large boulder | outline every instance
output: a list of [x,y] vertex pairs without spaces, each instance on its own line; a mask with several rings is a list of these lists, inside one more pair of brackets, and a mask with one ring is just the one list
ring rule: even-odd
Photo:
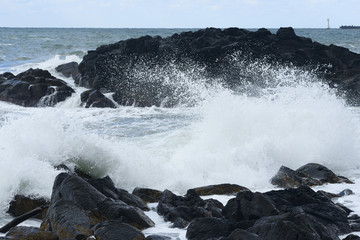
[[118,239],[127,240],[145,240],[145,237],[143,233],[137,229],[127,224],[125,224],[120,221],[117,221],[114,220],[110,221],[105,221],[98,224],[93,227],[94,235],[96,239],[97,240],[120,240]]
[[116,108],[115,104],[103,94],[99,91],[101,90],[87,90],[81,94],[81,100],[82,104],[85,104],[85,108],[93,107],[104,108]]
[[59,102],[63,101],[74,93],[74,90],[63,81],[52,76],[48,71],[39,69],[30,69],[15,76],[13,74],[9,73],[0,74],[0,100],[27,107],[46,106],[53,106]]
[[205,201],[193,190],[189,190],[185,196],[178,196],[174,194],[169,190],[165,190],[162,194],[159,203],[157,207],[157,211],[160,215],[164,216],[165,221],[175,222],[185,220],[187,223],[196,218],[207,217],[212,217],[214,213],[222,211],[215,205],[209,204]]
[[55,70],[63,75],[68,78],[71,77],[75,80],[78,79],[79,75],[78,64],[77,62],[71,62],[63,64],[62,64],[56,67]]
[[88,184],[89,183],[99,191],[106,196],[113,199],[122,201],[127,204],[132,206],[137,207],[143,210],[149,210],[149,209],[146,205],[138,196],[128,193],[126,190],[122,189],[116,188],[113,182],[109,176],[105,176],[104,178],[94,179],[87,179]]
[[159,202],[160,198],[161,198],[162,192],[158,190],[146,188],[141,188],[137,187],[133,190],[132,194],[139,197],[140,198],[145,202],[153,203],[158,202]]
[[327,183],[354,183],[345,177],[336,175],[336,174],[326,167],[322,165],[315,163],[309,163],[301,167],[296,170],[293,170],[285,166],[281,166],[279,170],[275,176],[270,180],[273,185],[284,188],[289,188],[298,187],[302,185],[312,186],[321,185]]
[[180,84],[171,85],[182,81],[179,72],[186,73],[187,69],[194,76],[194,69],[199,69],[200,76],[195,76],[193,80],[206,79],[209,84],[215,80],[222,79],[222,84],[232,89],[236,89],[247,81],[261,86],[265,82],[261,75],[253,67],[250,73],[234,60],[234,55],[240,58],[238,62],[265,60],[271,65],[283,64],[315,70],[316,74],[327,81],[331,87],[336,86],[340,89],[347,91],[349,99],[359,103],[360,81],[360,55],[352,52],[345,48],[332,45],[328,46],[313,42],[311,39],[297,36],[292,28],[280,28],[275,35],[266,29],[260,29],[256,32],[235,28],[222,29],[208,28],[192,32],[185,32],[165,38],[146,36],[135,39],[130,39],[107,45],[101,46],[95,50],[87,52],[79,66],[80,77],[76,82],[81,86],[96,89],[104,88],[114,93],[114,100],[123,105],[149,106],[154,105],[172,106],[185,99],[184,92],[189,89],[185,86],[179,87]]
[[275,216],[264,217],[264,218],[258,220],[252,228],[247,230],[258,235],[260,239],[265,240],[281,240],[286,239],[309,240],[339,240],[338,236],[332,229],[328,228],[320,223],[311,215],[304,212],[301,207],[295,208],[290,212]]
[[258,222],[269,217],[273,217],[267,219],[279,219],[275,216],[286,214],[300,208],[302,212],[313,219],[317,224],[321,224],[324,228],[328,229],[336,234],[345,234],[351,232],[350,224],[347,217],[350,213],[346,209],[339,205],[335,204],[324,194],[315,192],[308,187],[302,185],[302,187],[276,191],[271,191],[264,193],[253,193],[249,191],[237,193],[236,198],[229,200],[223,210],[223,215],[228,219],[232,221],[237,222],[239,227],[246,229],[254,224],[258,223],[258,228],[261,228]]
[[42,229],[35,227],[17,226],[19,227],[14,227],[10,229],[8,233],[6,235],[6,239],[25,240],[58,240],[58,237],[53,233],[49,231],[46,231]]
[[250,190],[245,187],[235,184],[218,184],[216,185],[211,185],[194,188],[191,190],[194,190],[197,194],[201,196],[214,195],[234,195],[239,192],[242,191],[246,191]]
[[[122,201],[117,199],[117,195],[111,180],[107,178],[92,183],[102,191],[100,191],[81,177],[67,173],[60,173],[56,178],[54,183],[50,206],[47,212],[46,219],[43,224],[43,228],[51,230],[58,236],[60,240],[65,239],[81,239],[92,235],[92,227],[105,220],[120,220],[137,228],[142,229],[154,226],[154,224],[150,218],[145,215],[141,209],[128,205]],[[107,183],[108,185],[101,188],[99,186],[100,183]],[[105,196],[102,192],[106,194]]]
[[235,229],[235,225],[229,221],[225,219],[215,218],[197,218],[190,222],[190,223],[187,229],[186,235],[187,239],[192,240],[198,240],[217,239],[221,237],[226,237],[230,235]]
[[[34,196],[15,195],[13,199],[10,203],[9,208],[7,212],[13,216],[16,217],[24,214],[31,211],[36,208],[38,207],[45,206],[49,205],[49,200],[40,197]],[[42,218],[41,214],[39,214],[34,217],[37,218],[42,219]]]

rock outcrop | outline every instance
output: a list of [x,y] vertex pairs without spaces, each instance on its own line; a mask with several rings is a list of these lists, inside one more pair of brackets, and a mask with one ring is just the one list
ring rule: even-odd
[[[197,76],[195,78],[206,78],[208,83],[220,79],[223,85],[235,90],[245,82],[251,82],[261,85],[264,81],[258,73],[249,74],[238,64],[234,63],[234,53],[238,58],[238,62],[249,61],[263,61],[275,65],[281,64],[313,70],[332,87],[336,86],[341,90],[346,91],[349,101],[359,104],[360,82],[360,55],[352,52],[345,48],[333,45],[327,46],[312,41],[311,39],[297,36],[292,28],[280,28],[275,35],[266,29],[260,29],[256,32],[235,28],[222,29],[208,28],[192,32],[185,32],[165,38],[146,36],[135,39],[130,39],[107,45],[102,46],[84,56],[83,60],[79,65],[80,76],[76,82],[81,86],[93,89],[99,89],[103,88],[115,93],[113,99],[122,105],[148,106],[155,105],[173,106],[182,100],[185,89],[179,89],[179,72],[190,71],[193,75],[195,70],[199,69],[201,77]],[[169,84],[169,82],[174,82],[176,86]]]
[[85,104],[85,108],[93,107],[102,108],[116,108],[115,104],[103,94],[99,91],[101,90],[87,90],[81,94],[81,100],[82,104]]
[[342,176],[337,175],[325,166],[315,163],[309,163],[301,167],[296,170],[293,170],[287,167],[283,166],[281,167],[275,176],[271,179],[271,183],[279,187],[285,188],[289,188],[298,187],[302,185],[312,186],[321,185],[327,183],[353,183],[352,181]]
[[[355,214],[348,216],[352,211],[340,204],[336,204],[322,191],[316,192],[304,184],[297,188],[291,188],[283,190],[275,190],[262,193],[258,192],[253,192],[237,185],[225,184],[207,186],[188,190],[186,196],[178,196],[167,190],[162,192],[149,189],[135,189],[134,192],[138,193],[139,197],[116,187],[109,176],[98,179],[81,177],[70,173],[60,173],[55,180],[50,205],[40,228],[28,227],[12,227],[1,231],[5,232],[10,229],[6,236],[0,239],[58,239],[105,240],[120,239],[128,240],[139,239],[171,239],[163,234],[155,234],[145,237],[141,231],[146,228],[153,227],[154,223],[141,209],[148,210],[147,206],[142,201],[140,196],[152,199],[157,199],[161,193],[156,211],[167,221],[173,222],[173,227],[186,228],[186,238],[192,240],[220,239],[225,240],[277,240],[288,239],[311,240],[339,240],[339,236],[360,230],[360,217]],[[334,175],[329,169],[311,164],[298,169],[318,179],[333,179]],[[213,194],[215,188],[217,193],[233,194],[234,190],[238,192],[235,198],[230,199],[224,207],[219,201],[212,199],[203,200],[196,190],[202,189],[207,193]],[[359,239],[354,235],[350,235],[345,239]],[[317,166],[315,173],[312,166]]]
[[15,76],[11,73],[6,73],[0,74],[0,100],[27,107],[46,106],[53,106],[58,103],[63,101],[74,93],[74,90],[63,81],[52,76],[48,71],[39,69],[30,69]]

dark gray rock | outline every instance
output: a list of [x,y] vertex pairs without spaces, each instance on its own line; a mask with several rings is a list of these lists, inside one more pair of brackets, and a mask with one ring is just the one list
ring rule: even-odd
[[53,106],[58,103],[63,101],[74,93],[74,90],[63,81],[54,77],[47,71],[39,69],[30,69],[15,76],[9,73],[0,74],[0,100],[27,107],[46,106]]
[[[130,206],[123,202],[106,196],[85,180],[78,176],[66,173],[60,173],[56,178],[54,183],[50,206],[47,212],[47,218],[43,228],[51,229],[58,235],[60,239],[73,239],[77,237],[89,237],[92,233],[91,228],[95,225],[105,220],[122,220],[122,222],[130,224],[140,229],[154,226],[154,223],[137,207]],[[102,190],[104,193],[109,195],[111,188],[104,187]],[[104,182],[108,182],[112,183],[112,181],[105,178]]]
[[312,216],[303,211],[301,207],[297,207],[290,212],[275,216],[271,216],[262,218],[256,221],[253,227],[247,230],[258,235],[260,239],[267,240],[297,239],[298,240],[339,240],[337,234],[331,229],[326,227],[320,223]]
[[236,229],[226,238],[221,238],[221,240],[263,240],[259,238],[258,235],[255,234],[242,229]]
[[89,183],[99,191],[103,194],[108,197],[116,200],[120,200],[127,204],[132,206],[137,207],[143,210],[149,210],[149,209],[140,198],[134,195],[129,193],[125,190],[117,188],[115,186],[113,182],[109,176],[106,176],[106,177],[98,179],[88,179],[87,182]]
[[236,198],[229,200],[222,212],[225,217],[230,220],[236,222],[240,222],[246,220],[256,220],[263,217],[275,215],[279,214],[279,211],[269,197],[261,193],[253,193],[250,191],[244,191],[237,194]]
[[349,235],[342,240],[360,240],[360,237],[356,235],[352,234]]
[[81,94],[81,100],[82,104],[85,104],[85,108],[93,107],[102,108],[116,108],[115,104],[98,90],[87,90]]
[[226,237],[230,235],[235,229],[235,225],[227,220],[218,218],[198,218],[191,221],[187,229],[186,235],[187,239],[192,240],[205,240],[210,239],[212,238],[217,239],[221,237]]
[[76,62],[70,62],[68,63],[62,64],[56,67],[55,70],[60,73],[64,75],[66,78],[71,77],[75,80],[77,80],[79,77],[78,63]]
[[94,232],[94,236],[95,236],[97,240],[141,240],[141,239],[145,240],[145,237],[142,232],[135,228],[127,224],[123,223],[120,221],[111,220],[113,221],[105,221],[98,224],[94,226],[93,230]]
[[290,189],[275,191],[271,191],[264,193],[273,203],[280,213],[285,213],[290,212],[297,207],[301,207],[304,212],[309,215],[313,217],[317,223],[321,224],[327,228],[331,230],[337,234],[345,234],[351,231],[347,217],[350,214],[344,208],[338,205],[333,203],[330,199],[322,194],[313,191],[310,187],[302,186],[296,189]]
[[146,237],[146,240],[171,240],[171,237],[160,235],[150,235]]
[[30,240],[34,239],[39,240],[58,240],[58,237],[53,233],[49,231],[46,231],[42,229],[35,227],[34,227],[17,226],[10,229],[8,233],[6,235],[6,239],[25,240]]
[[284,188],[289,188],[298,187],[302,185],[312,186],[321,185],[325,183],[354,183],[347,178],[339,176],[334,173],[329,169],[322,165],[314,163],[310,163],[301,167],[295,171],[287,167],[281,166],[277,174],[271,179],[271,183],[276,186]]
[[145,188],[138,188],[138,187],[133,190],[132,194],[139,197],[140,198],[145,202],[153,203],[155,202],[159,202],[159,201],[161,197],[162,192],[158,190],[151,189]]
[[169,221],[174,222],[178,217],[188,222],[196,218],[207,217],[212,217],[213,209],[205,209],[206,202],[202,199],[200,197],[195,191],[191,190],[188,191],[185,197],[177,196],[170,191],[166,189],[162,194],[157,209],[158,214],[164,216],[165,221]]
[[[13,216],[16,217],[24,214],[31,211],[36,208],[41,206],[45,206],[50,204],[49,200],[47,199],[34,196],[15,195],[13,199],[10,203],[9,208],[7,212]],[[41,214],[38,215],[34,217],[37,218],[42,219],[42,218]]]
[[212,185],[194,188],[191,190],[194,190],[197,194],[201,196],[214,195],[234,195],[239,192],[242,191],[246,191],[250,190],[242,186],[234,184],[219,184],[217,185]]
[[242,67],[234,63],[232,56],[239,51],[240,61],[254,61],[266,59],[267,62],[275,66],[281,64],[313,70],[332,87],[337,86],[340,91],[345,91],[350,102],[359,104],[360,83],[360,55],[352,52],[345,48],[332,45],[326,46],[313,41],[308,38],[296,36],[292,28],[280,28],[275,35],[265,29],[260,29],[255,32],[237,28],[223,29],[208,28],[192,32],[185,32],[165,38],[145,36],[135,39],[130,39],[107,45],[101,46],[93,51],[89,51],[78,67],[82,77],[76,82],[81,86],[96,89],[104,88],[115,93],[114,98],[121,105],[149,106],[162,104],[164,99],[168,99],[166,106],[173,106],[183,99],[178,92],[185,94],[186,90],[166,84],[166,79],[182,80],[177,78],[176,69],[183,70],[195,66],[203,70],[198,73],[211,82],[222,79],[224,85],[232,89],[237,89],[245,83],[250,82],[260,86],[264,85],[264,79],[258,74],[249,73]]
[[173,221],[173,223],[172,227],[174,228],[178,228],[182,229],[186,228],[189,224],[189,223],[190,222],[186,221],[180,217],[179,217],[174,220],[176,221]]

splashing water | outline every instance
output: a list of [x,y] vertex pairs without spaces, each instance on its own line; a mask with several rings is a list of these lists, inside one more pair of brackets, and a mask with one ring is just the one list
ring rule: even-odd
[[147,108],[121,107],[114,109],[84,109],[76,106],[78,95],[53,108],[24,108],[0,102],[0,157],[2,165],[0,169],[0,208],[5,209],[14,193],[42,195],[49,198],[54,178],[60,172],[52,167],[63,163],[72,168],[76,167],[97,177],[108,175],[113,179],[118,187],[130,190],[136,186],[156,188],[162,190],[166,188],[182,193],[191,187],[227,182],[239,184],[254,189],[269,188],[269,179],[274,175],[281,165],[296,168],[308,162],[322,163],[336,171],[345,171],[359,167],[359,124],[358,109],[347,107],[344,101],[318,79],[313,73],[292,67],[274,66],[262,61],[251,64],[236,62],[247,66],[248,72],[255,73],[262,82],[254,82],[243,84],[241,88],[230,90],[218,84],[209,84],[197,73],[193,70],[172,72],[170,76],[177,76],[174,83],[169,76],[167,84],[177,84],[188,91],[183,95],[197,101],[192,107],[181,105],[174,108],[151,107]]

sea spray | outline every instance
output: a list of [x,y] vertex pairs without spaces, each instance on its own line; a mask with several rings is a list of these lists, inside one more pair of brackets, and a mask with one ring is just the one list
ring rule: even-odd
[[311,72],[287,66],[273,66],[261,61],[252,63],[248,69],[250,73],[256,72],[262,82],[247,82],[245,77],[243,87],[232,91],[221,84],[207,84],[212,79],[206,79],[196,82],[202,76],[192,70],[182,72],[175,67],[166,84],[180,84],[185,92],[182,103],[190,103],[191,107],[186,104],[181,104],[173,108],[151,107],[142,108],[122,107],[115,109],[85,109],[78,106],[78,94],[54,108],[25,108],[1,103],[0,134],[0,158],[3,165],[0,172],[3,179],[0,186],[0,208],[5,209],[13,194],[37,194],[41,196],[50,197],[53,180],[60,171],[53,167],[64,163],[72,169],[77,168],[95,177],[110,175],[118,187],[130,190],[137,186],[155,188],[162,190],[166,188],[183,194],[188,188],[204,185],[228,182],[242,185],[257,190],[270,187],[269,180],[282,164],[295,169],[308,162],[317,162],[339,171],[359,167],[359,118],[354,109],[346,106],[345,102],[323,83]]

